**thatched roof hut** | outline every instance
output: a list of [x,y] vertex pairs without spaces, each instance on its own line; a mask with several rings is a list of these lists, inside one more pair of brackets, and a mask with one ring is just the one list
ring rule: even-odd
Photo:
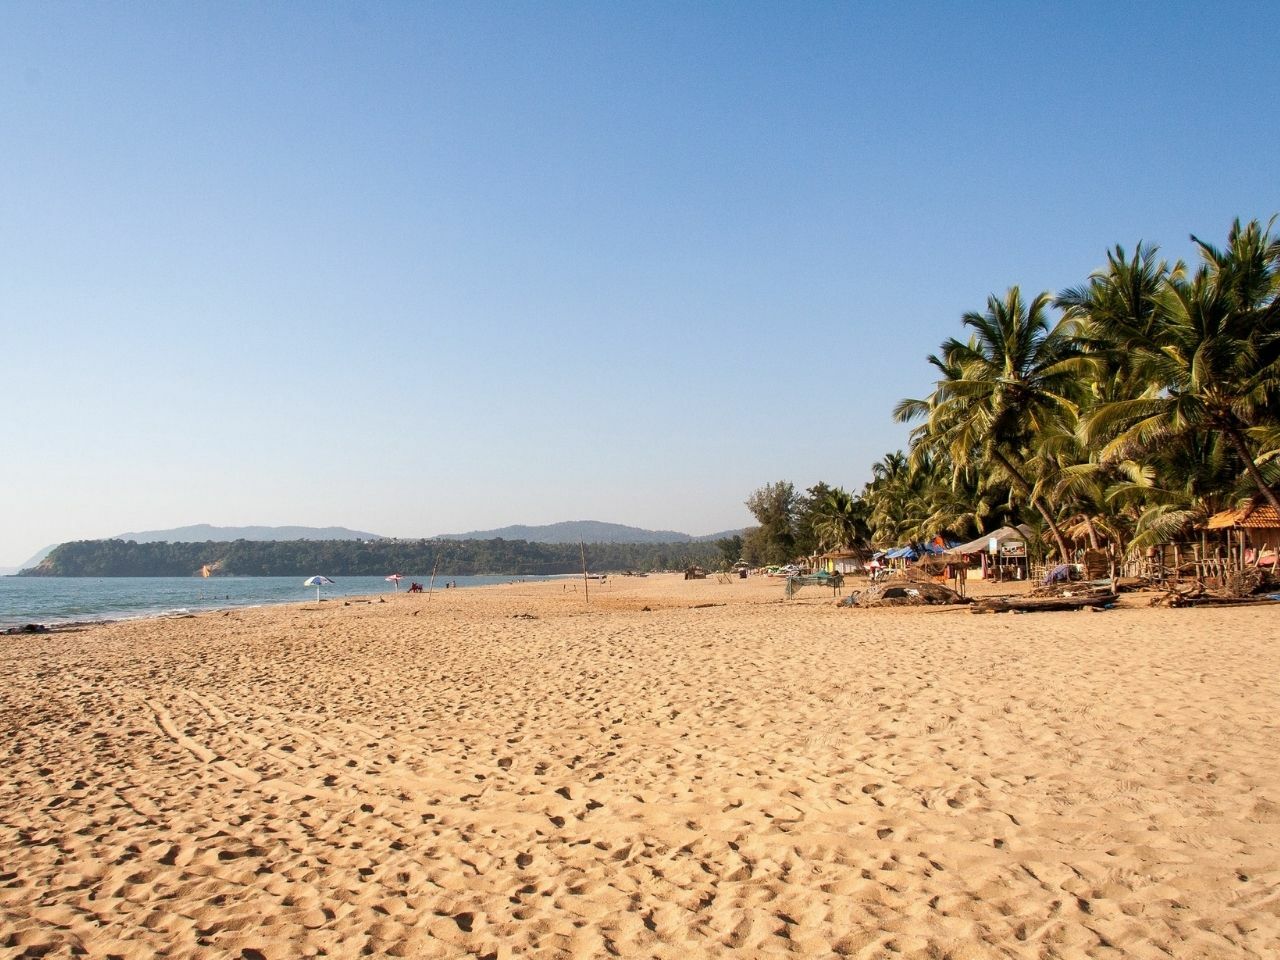
[[1213,514],[1205,523],[1205,528],[1210,530],[1223,529],[1280,530],[1280,514],[1267,502],[1259,498],[1247,500],[1242,506]]
[[[1210,516],[1203,526],[1206,531],[1224,531],[1229,548],[1242,563],[1257,563],[1276,564],[1280,559],[1280,513],[1263,497],[1256,497],[1248,500],[1238,507],[1221,511]],[[1234,532],[1235,542],[1230,541]]]

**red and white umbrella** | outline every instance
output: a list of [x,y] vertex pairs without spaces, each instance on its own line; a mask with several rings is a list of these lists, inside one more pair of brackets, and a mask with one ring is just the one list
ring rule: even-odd
[[399,582],[402,578],[402,574],[394,573],[384,578],[387,582],[393,582],[397,591]]

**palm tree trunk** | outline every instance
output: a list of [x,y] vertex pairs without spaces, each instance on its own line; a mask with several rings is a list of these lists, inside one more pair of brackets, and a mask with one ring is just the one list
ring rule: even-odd
[[1069,552],[1062,534],[1052,516],[1039,498],[1035,496],[1030,485],[1002,451],[997,450],[993,451],[995,457],[1008,473],[1013,481],[1022,491],[1030,503],[1040,514],[1049,528],[1059,550],[1061,562],[1066,562],[1069,556]]
[[1275,510],[1280,514],[1280,501],[1273,490],[1267,485],[1250,452],[1244,437],[1237,427],[1230,425],[1223,428],[1245,464],[1246,470],[1262,495]]

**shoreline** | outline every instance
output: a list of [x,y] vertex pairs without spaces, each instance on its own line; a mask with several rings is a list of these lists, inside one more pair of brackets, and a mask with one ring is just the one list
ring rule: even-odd
[[[0,608],[0,636],[9,635],[7,631],[31,625],[59,629],[122,621],[170,617],[308,602],[296,593],[286,597],[247,595],[224,602],[216,599],[201,604],[201,598],[172,596],[154,601],[152,605],[112,608],[97,616],[78,611],[64,615],[42,615],[40,611],[12,614]],[[147,582],[170,584],[174,583],[215,586],[219,583],[234,588],[236,584],[262,582],[294,584],[295,577],[227,577],[204,579],[196,577],[61,577],[12,578],[25,585],[29,580],[42,585],[61,582],[112,584]],[[453,576],[445,579],[458,582],[458,589],[473,589],[477,587],[502,584],[467,582],[476,580],[512,582],[517,580],[500,574]],[[384,594],[373,593],[376,584],[370,583],[363,593],[334,593],[322,597],[322,602],[362,599],[366,597],[395,596],[398,591],[390,590]],[[532,576],[534,580],[558,581],[566,578],[560,575]],[[383,578],[370,576],[342,579],[379,581]],[[436,585],[434,593],[443,592],[443,585]],[[108,598],[104,604],[118,602],[115,598]],[[7,597],[0,593],[0,606]]]

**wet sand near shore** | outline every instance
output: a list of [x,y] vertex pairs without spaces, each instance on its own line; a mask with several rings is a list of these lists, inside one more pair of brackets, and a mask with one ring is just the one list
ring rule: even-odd
[[0,957],[610,957],[1223,958],[1280,956],[1280,657],[1275,639],[1278,607],[1117,611],[975,616],[956,610],[846,610],[816,587],[785,603],[780,581],[690,581],[664,576],[590,584],[553,582],[263,608],[0,639]]

